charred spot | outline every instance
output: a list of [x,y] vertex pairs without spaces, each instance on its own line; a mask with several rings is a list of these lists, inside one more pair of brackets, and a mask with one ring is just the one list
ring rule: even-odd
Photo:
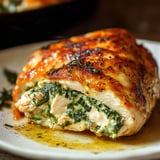
[[72,79],[73,78],[71,74],[69,73],[69,69],[65,69],[61,70],[57,72],[56,72],[53,74],[47,75],[49,79],[57,79],[61,78],[62,79],[67,79],[65,78],[70,79]]
[[89,62],[91,61],[86,62],[85,59],[86,58],[79,58],[79,59],[71,61],[71,62],[66,65],[63,66],[63,67],[56,69],[52,69],[46,74],[49,76],[50,76],[56,73],[60,70],[63,69],[67,70],[68,73],[72,73],[73,68],[76,68],[84,71],[87,72],[95,74],[99,74],[103,72],[100,70],[95,66],[96,62],[95,63]]
[[130,33],[126,32],[127,33],[123,33],[123,37],[126,39],[134,39],[134,38]]
[[106,84],[102,82],[98,82],[96,85],[97,89],[101,92],[105,89]]
[[92,55],[92,54],[94,50],[92,49],[93,50],[87,49],[88,50],[84,50],[83,54],[84,53],[88,55]]
[[133,48],[135,47],[132,45],[130,45],[131,50]]
[[57,42],[61,42],[61,40],[56,40],[56,43],[54,42],[52,42],[48,44],[41,47],[40,49],[43,50],[49,49],[51,45],[52,47],[53,44],[59,43]]
[[103,59],[99,59],[97,61],[96,59],[95,65],[96,63],[99,67],[103,66],[104,62],[104,60]]
[[102,53],[100,52],[104,49],[100,48],[96,47],[98,48],[92,49],[88,49],[76,52],[76,54],[75,52],[73,56],[74,56],[73,60],[74,59],[84,58],[90,56],[94,54],[96,55],[100,53]]
[[113,40],[110,42],[117,44],[118,40]]
[[108,80],[112,80],[111,76],[110,78],[109,76]]
[[74,43],[70,41],[68,41],[66,46],[64,47],[67,48],[79,48],[85,44],[84,42]]
[[121,65],[119,63],[118,67],[121,68]]
[[116,60],[117,59],[119,59],[121,58],[117,55],[115,55]]
[[95,47],[95,52],[97,52],[97,53],[102,51],[103,49],[98,47],[96,49]]
[[[94,38],[93,41],[97,41],[101,42],[104,41],[109,40],[109,37],[103,37],[105,38],[101,37],[96,37],[98,38]],[[91,41],[91,40],[90,39],[90,41]]]
[[62,68],[52,69],[46,74],[49,76],[50,76],[56,73],[64,67],[60,67]]
[[125,50],[125,46],[123,45],[121,46],[120,47],[121,50]]
[[110,37],[104,37],[103,40],[110,40]]
[[120,33],[117,33],[113,36],[120,36]]
[[84,54],[85,53],[90,56],[90,55],[95,54],[96,54],[100,53],[103,49],[98,47],[94,49],[92,49],[84,50]]
[[145,106],[146,104],[146,100],[143,94],[143,92],[142,88],[140,84],[138,85],[134,84],[134,89],[136,96],[137,103],[138,101],[141,105]]
[[44,46],[43,46],[39,49],[44,50],[49,49],[49,48],[51,44],[49,44]]
[[84,69],[90,73],[96,73],[97,74],[102,73],[102,71],[95,68],[94,67],[94,63],[88,62],[87,63],[83,63],[85,64],[78,66],[83,69]]
[[119,68],[122,68],[122,62],[118,62],[113,65]]
[[113,70],[112,66],[110,66],[106,68],[106,71],[113,71]]
[[117,92],[121,93],[124,88],[124,86],[117,80],[111,77],[109,79],[108,77],[109,85],[112,86],[113,90]]
[[100,74],[99,79],[103,79],[103,76],[101,75]]
[[139,74],[142,80],[143,80],[144,76],[146,72],[146,70],[144,66],[145,65],[139,64],[138,68]]

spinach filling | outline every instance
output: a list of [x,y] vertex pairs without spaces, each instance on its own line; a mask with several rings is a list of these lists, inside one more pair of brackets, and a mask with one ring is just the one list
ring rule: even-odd
[[[58,119],[56,116],[50,113],[50,108],[52,101],[56,95],[60,95],[70,100],[71,101],[67,104],[64,115],[65,113],[72,121],[72,122],[67,120],[61,127],[64,128],[74,123],[77,123],[83,121],[87,122],[88,127],[92,132],[99,133],[103,135],[107,135],[113,138],[117,136],[116,135],[123,125],[123,119],[121,115],[118,112],[111,109],[107,106],[97,101],[96,99],[88,97],[88,96],[78,91],[73,90],[66,87],[56,82],[50,83],[46,83],[44,82],[42,87],[38,88],[37,86],[32,89],[31,90],[28,96],[31,98],[32,102],[37,108],[42,108],[38,110],[38,113],[34,111],[30,114],[30,118],[35,120],[36,122],[46,118],[49,117],[52,119],[53,125],[57,123]],[[102,126],[96,124],[96,122],[91,121],[88,116],[88,113],[91,112],[92,108],[97,108],[95,109],[99,112],[103,112],[110,121],[110,124],[105,126],[106,125]],[[46,107],[41,107],[44,106]]]

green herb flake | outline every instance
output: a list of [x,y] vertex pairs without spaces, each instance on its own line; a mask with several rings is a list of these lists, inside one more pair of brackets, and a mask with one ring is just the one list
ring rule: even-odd
[[56,68],[58,69],[53,69],[48,72],[47,75],[49,76],[55,73],[56,73],[61,69],[63,68]]
[[12,99],[12,90],[8,90],[4,89],[0,91],[0,107],[4,106],[5,107],[10,107]]
[[70,69],[69,68],[68,73],[72,73],[72,69]]
[[67,121],[66,122],[61,125],[61,126],[63,129],[71,124],[71,122]]
[[16,85],[17,73],[16,72],[6,69],[4,69],[3,72],[6,77],[8,81],[9,82],[14,85],[15,83]]

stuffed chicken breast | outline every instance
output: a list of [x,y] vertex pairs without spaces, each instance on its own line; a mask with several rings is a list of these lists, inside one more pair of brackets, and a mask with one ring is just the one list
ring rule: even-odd
[[157,67],[155,62],[151,55],[143,46],[136,44],[136,41],[132,35],[125,30],[121,29],[108,29],[93,32],[80,36],[73,37],[51,44],[36,51],[30,56],[26,64],[19,75],[17,81],[16,86],[13,91],[13,97],[15,104],[14,109],[15,113],[23,113],[28,120],[34,123],[56,129],[79,131],[89,130],[99,136],[108,136],[114,138],[121,136],[131,135],[139,131],[149,117],[155,105],[156,101],[159,97],[159,90],[160,86],[158,76]]

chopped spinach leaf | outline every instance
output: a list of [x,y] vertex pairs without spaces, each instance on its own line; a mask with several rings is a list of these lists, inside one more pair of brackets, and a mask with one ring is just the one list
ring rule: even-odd
[[82,120],[87,120],[87,117],[85,108],[82,106],[81,107],[76,105],[77,104],[71,103],[66,107],[68,108],[67,113],[70,118],[74,120],[75,123],[80,122]]
[[88,71],[90,73],[98,73],[96,74],[101,73],[102,73],[102,71],[95,68],[94,67],[94,63],[88,62],[86,62],[82,59],[78,60],[74,60],[68,64],[68,65],[70,69],[67,71],[70,73],[72,73],[72,68],[76,66],[77,67],[80,69],[83,69],[84,71],[84,69]]
[[39,49],[46,50],[44,49],[49,49],[50,45],[50,44],[43,46]]
[[49,100],[49,94],[46,90],[46,92],[43,91],[42,93],[42,90],[39,90],[35,91],[31,91],[31,92],[28,96],[33,100],[31,101],[35,104],[34,105],[38,107],[39,106],[45,103]]
[[63,128],[63,129],[71,124],[71,122],[67,121],[65,122],[60,126]]

